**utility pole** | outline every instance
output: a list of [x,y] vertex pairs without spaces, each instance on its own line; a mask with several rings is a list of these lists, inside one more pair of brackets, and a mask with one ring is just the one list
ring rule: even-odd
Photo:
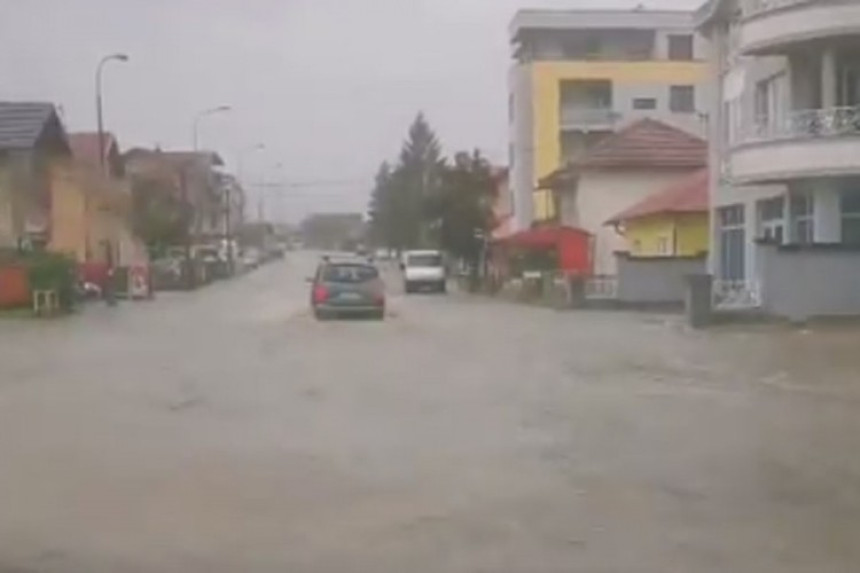
[[183,279],[184,285],[187,290],[193,290],[196,286],[196,279],[194,266],[192,260],[192,224],[194,216],[193,210],[189,198],[189,194],[186,170],[186,166],[181,164],[179,173],[180,185],[180,192],[184,214],[184,244]]

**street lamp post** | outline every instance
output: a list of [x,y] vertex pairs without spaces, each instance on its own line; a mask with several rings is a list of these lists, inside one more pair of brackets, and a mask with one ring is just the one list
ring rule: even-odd
[[231,107],[227,105],[220,106],[204,110],[198,113],[194,120],[193,129],[193,150],[198,151],[199,135],[199,125],[201,120],[208,116],[220,113],[231,111]]
[[104,156],[105,138],[103,116],[102,76],[104,66],[111,61],[127,62],[130,58],[125,54],[121,53],[117,53],[103,57],[97,66],[96,75],[96,94],[97,122],[99,153],[99,165],[104,173],[105,167],[105,158]]

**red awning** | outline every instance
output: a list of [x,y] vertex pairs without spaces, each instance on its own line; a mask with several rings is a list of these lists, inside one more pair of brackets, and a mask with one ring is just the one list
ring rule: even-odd
[[555,226],[553,227],[544,227],[522,231],[500,240],[496,241],[497,244],[509,246],[538,249],[546,249],[557,247],[560,242],[566,239],[574,238],[590,237],[589,233],[583,230],[565,226]]

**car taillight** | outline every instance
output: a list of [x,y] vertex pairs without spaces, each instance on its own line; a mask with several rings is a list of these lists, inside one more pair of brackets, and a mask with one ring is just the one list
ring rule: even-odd
[[329,296],[329,292],[327,288],[323,285],[316,285],[313,290],[312,298],[314,303],[317,304],[323,303],[327,300]]
[[385,303],[385,296],[384,292],[381,292],[376,294],[374,298],[377,305],[384,305]]

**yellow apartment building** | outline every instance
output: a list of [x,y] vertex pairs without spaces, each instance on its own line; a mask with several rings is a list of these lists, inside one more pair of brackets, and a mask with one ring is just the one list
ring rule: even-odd
[[707,43],[695,33],[692,13],[681,11],[635,10],[526,10],[518,12],[511,23],[510,32],[514,60],[509,76],[509,163],[517,229],[527,228],[533,224],[555,221],[558,215],[552,193],[538,189],[539,181],[581,154],[597,141],[638,119],[650,117],[700,136],[706,132],[706,114]]

